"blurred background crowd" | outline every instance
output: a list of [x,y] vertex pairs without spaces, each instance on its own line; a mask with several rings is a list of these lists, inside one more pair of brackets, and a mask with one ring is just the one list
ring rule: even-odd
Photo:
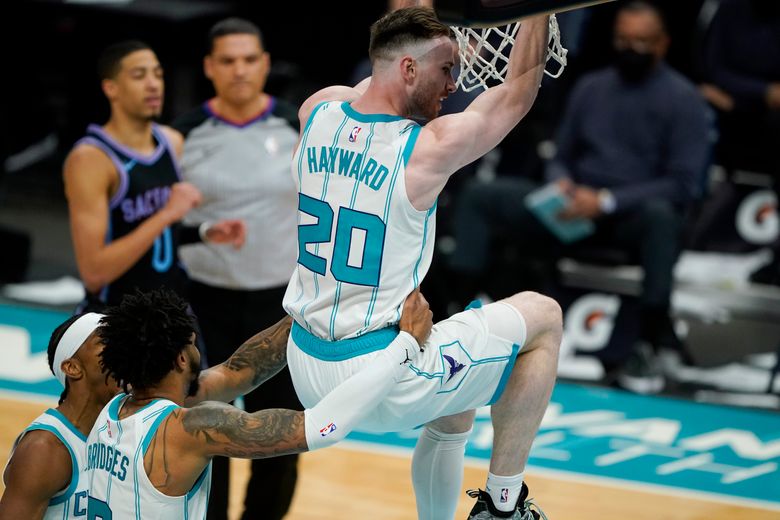
[[[697,369],[724,365],[754,354],[750,367],[763,369],[761,380],[738,390],[765,391],[780,338],[777,195],[780,157],[775,148],[780,142],[780,9],[776,2],[757,0],[659,0],[652,2],[661,16],[640,27],[620,27],[615,16],[623,1],[559,15],[563,42],[569,51],[569,64],[560,80],[545,79],[533,110],[497,149],[453,178],[439,200],[437,254],[423,289],[439,320],[460,309],[472,298],[495,299],[527,288],[555,295],[566,308],[567,356],[560,373],[565,377],[601,380],[645,393],[666,389],[657,359],[663,349],[675,353],[678,389],[699,381]],[[63,160],[90,123],[104,124],[110,113],[96,73],[96,60],[106,46],[123,39],[143,40],[155,51],[164,69],[165,95],[160,123],[169,124],[214,95],[212,83],[202,72],[209,28],[226,17],[242,17],[259,25],[272,64],[263,91],[294,106],[322,86],[355,83],[364,77],[369,25],[389,7],[385,2],[316,3],[186,0],[24,1],[4,2],[5,92],[0,107],[0,231],[3,245],[0,266],[3,299],[69,308],[69,300],[48,289],[44,296],[19,290],[24,283],[79,278],[69,232],[62,176]],[[571,198],[570,216],[595,222],[595,234],[572,242],[554,236],[528,213],[524,197],[547,182],[558,182]],[[472,97],[460,92],[446,101],[444,111],[461,109]],[[719,372],[703,385],[716,387],[730,377]]]

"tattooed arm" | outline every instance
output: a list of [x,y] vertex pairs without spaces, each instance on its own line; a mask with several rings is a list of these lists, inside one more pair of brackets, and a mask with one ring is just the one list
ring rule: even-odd
[[[205,400],[228,402],[251,391],[280,371],[287,364],[286,353],[287,343],[292,323],[291,317],[285,317],[277,323],[252,337],[239,347],[233,355],[223,363],[202,372],[199,378],[199,389],[196,395],[185,400],[185,406],[191,407]],[[405,300],[399,325],[400,330],[409,333],[422,346],[429,334],[432,326],[432,314],[428,304],[418,287]]]
[[241,458],[263,458],[307,451],[303,412],[283,409],[268,409],[250,413],[244,412],[228,404],[213,402],[206,402],[189,409],[178,410],[183,431],[195,440],[202,452],[208,456],[220,455]]
[[176,409],[165,421],[154,437],[144,459],[147,472],[157,489],[171,495],[179,495],[187,492],[213,456],[221,455],[244,458],[261,458],[301,452],[327,447],[344,438],[370,412],[374,409],[409,369],[408,362],[414,360],[432,327],[432,316],[425,298],[416,290],[405,301],[402,317],[402,327],[410,332],[402,332],[368,364],[329,393],[314,407],[303,412],[280,409],[261,410],[250,414],[229,405],[215,402],[205,402],[188,409]]
[[301,452],[326,447],[344,438],[359,422],[365,414],[373,410],[408,369],[407,363],[415,357],[420,348],[414,337],[402,331],[393,342],[377,354],[369,364],[335,388],[314,407],[304,412],[281,409],[269,409],[248,413],[227,404],[208,401],[187,409],[176,409],[163,427],[163,432],[174,431],[170,444],[177,450],[205,460],[216,455],[244,458],[262,458]]
[[292,321],[290,317],[285,317],[277,323],[252,337],[245,342],[223,363],[202,372],[199,378],[199,390],[195,396],[187,398],[184,405],[189,407],[206,400],[228,402],[252,390],[279,372],[287,364],[286,353],[287,343]]
[[206,402],[189,409],[181,408],[175,409],[163,422],[153,437],[144,456],[144,467],[151,482],[157,490],[170,496],[180,496],[189,492],[215,454],[243,458],[262,458],[306,451],[303,413],[289,410],[275,409],[263,410],[250,414],[224,403]]

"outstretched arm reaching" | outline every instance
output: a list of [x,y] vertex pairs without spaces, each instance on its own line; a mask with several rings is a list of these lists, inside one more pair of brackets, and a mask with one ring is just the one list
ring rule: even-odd
[[199,378],[199,390],[195,396],[187,398],[185,406],[190,407],[206,400],[228,402],[251,391],[276,374],[287,364],[286,351],[288,338],[292,322],[291,317],[285,317],[277,323],[253,336],[243,343],[225,362],[203,371]]
[[[286,349],[292,321],[291,317],[285,317],[274,325],[260,332],[245,342],[223,363],[203,371],[199,378],[199,389],[197,395],[185,399],[185,407],[191,407],[203,401],[215,401],[228,402],[253,390],[276,374],[287,364]],[[426,325],[432,321],[432,315],[424,298],[417,289],[407,298],[399,326],[400,330],[410,333],[422,345],[431,329]]]
[[211,457],[219,455],[243,458],[262,458],[308,451],[329,446],[344,438],[359,422],[364,415],[374,409],[393,387],[407,368],[407,363],[415,358],[432,327],[432,314],[424,297],[416,290],[405,302],[401,320],[402,331],[390,345],[380,352],[372,362],[337,387],[313,408],[304,412],[281,409],[270,409],[248,413],[226,404],[208,401],[189,409],[176,409],[161,426],[146,456],[147,464],[151,467],[157,459],[164,461],[174,457],[177,462],[194,480]]
[[406,362],[414,358],[414,353],[419,349],[417,343],[410,334],[403,332],[368,365],[336,388],[313,408],[302,412],[283,409],[270,409],[247,413],[224,403],[207,402],[190,409],[180,409],[174,412],[172,420],[180,421],[186,442],[197,445],[197,449],[207,457],[219,455],[242,458],[262,458],[307,451],[327,447],[343,439],[355,426],[367,411],[372,410],[391,389],[406,368]]

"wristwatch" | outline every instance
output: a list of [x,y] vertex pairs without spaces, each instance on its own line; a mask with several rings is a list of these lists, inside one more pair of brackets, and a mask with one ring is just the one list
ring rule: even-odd
[[605,188],[603,188],[598,191],[598,195],[599,207],[603,214],[610,214],[614,212],[616,208],[616,201],[614,196],[611,191]]

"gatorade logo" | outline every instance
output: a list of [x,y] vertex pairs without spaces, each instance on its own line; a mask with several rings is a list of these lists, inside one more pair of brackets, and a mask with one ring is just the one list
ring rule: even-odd
[[777,200],[775,194],[769,190],[761,190],[750,194],[742,201],[736,213],[735,226],[740,237],[748,243],[758,245],[766,245],[774,242],[780,233],[780,221],[777,210]]
[[565,329],[564,338],[570,348],[582,351],[591,352],[600,350],[607,346],[614,328],[614,319],[620,309],[620,298],[616,295],[611,295],[596,293],[589,293],[579,298],[572,303],[566,312],[565,319]]

